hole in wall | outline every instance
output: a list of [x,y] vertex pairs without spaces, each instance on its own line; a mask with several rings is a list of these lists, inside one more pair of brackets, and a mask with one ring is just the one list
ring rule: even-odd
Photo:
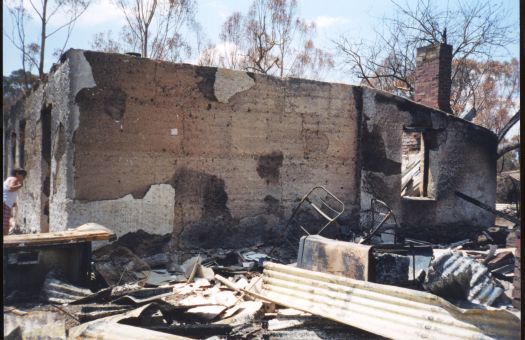
[[402,148],[401,153],[402,157],[401,174],[401,197],[408,197],[433,198],[430,190],[433,186],[432,179],[430,175],[430,170],[429,143],[427,134],[424,129],[409,127],[403,129],[402,138]]
[[42,178],[43,182],[42,191],[42,207],[43,211],[41,219],[41,232],[49,232],[49,209],[50,189],[51,161],[51,117],[52,105],[44,105],[41,111],[42,139],[41,148],[42,170]]

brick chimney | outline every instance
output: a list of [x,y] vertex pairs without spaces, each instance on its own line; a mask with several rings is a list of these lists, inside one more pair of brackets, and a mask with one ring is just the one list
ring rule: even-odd
[[416,102],[450,113],[452,112],[450,105],[451,79],[452,46],[447,44],[433,44],[433,45],[422,47],[417,49],[416,60],[416,74],[414,98]]

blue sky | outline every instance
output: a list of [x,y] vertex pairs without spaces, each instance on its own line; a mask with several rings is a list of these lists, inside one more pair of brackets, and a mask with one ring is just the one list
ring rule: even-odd
[[[380,18],[393,12],[394,6],[390,0],[359,1],[311,0],[299,0],[299,10],[301,17],[310,21],[315,21],[317,26],[316,44],[328,50],[334,50],[330,39],[335,39],[342,34],[360,39],[373,41],[374,37],[374,27],[378,27]],[[111,30],[115,37],[124,23],[124,18],[118,9],[108,0],[96,0],[78,21],[68,44],[68,48],[90,49],[94,34]],[[208,41],[217,42],[220,29],[223,22],[234,11],[246,12],[251,1],[245,0],[197,0],[198,9],[197,18],[202,27]],[[3,43],[3,75],[8,74],[21,66],[19,53],[4,36]],[[516,26],[516,35],[519,31],[519,0],[503,0],[504,5],[509,9],[508,22]],[[57,59],[52,56],[52,52],[63,44],[64,35],[57,35],[48,42],[46,66],[46,72]],[[509,47],[510,53],[502,51],[502,59],[519,58],[519,43]],[[37,21],[33,20],[27,29],[29,37],[35,41],[38,33]],[[12,24],[4,4],[3,19],[3,26],[4,32],[11,31]],[[334,80],[353,83],[351,79],[336,70],[328,77]],[[191,62],[195,60],[194,56],[185,62]],[[408,0],[408,4],[415,1]]]

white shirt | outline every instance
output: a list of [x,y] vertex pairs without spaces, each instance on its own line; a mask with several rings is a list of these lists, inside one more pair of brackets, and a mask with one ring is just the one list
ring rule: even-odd
[[9,178],[3,182],[3,203],[7,205],[11,209],[16,201],[17,195],[17,191],[10,192],[8,189],[8,182]]

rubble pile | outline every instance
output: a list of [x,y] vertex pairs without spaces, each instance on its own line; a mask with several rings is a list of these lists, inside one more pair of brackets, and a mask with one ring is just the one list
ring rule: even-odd
[[[264,261],[291,263],[295,255],[286,248],[269,247],[264,245],[243,249],[215,249],[168,252],[169,239],[140,231],[125,235],[114,242],[97,249],[92,254],[94,277],[90,289],[76,286],[68,282],[64,275],[54,270],[49,272],[42,286],[38,303],[20,305],[15,299],[13,304],[30,312],[25,312],[13,307],[3,310],[9,316],[5,336],[33,337],[34,330],[30,330],[34,325],[43,324],[42,315],[48,313],[53,322],[41,330],[36,336],[43,336],[51,329],[54,338],[99,338],[110,332],[114,336],[133,338],[161,338],[167,334],[174,338],[245,337],[274,331],[284,335],[287,329],[295,329],[301,325],[315,330],[321,326],[320,318],[296,311],[281,313],[281,309],[270,303],[253,299],[244,292],[248,289],[260,289],[262,266]],[[349,327],[331,322],[332,328],[327,333],[334,335],[347,333]],[[280,325],[268,327],[268,318],[278,317]],[[296,313],[299,321],[292,321]],[[270,253],[280,258],[271,257],[265,253]],[[357,334],[364,333],[354,329]]]
[[[179,251],[166,254],[169,261],[145,262],[144,257],[155,258],[157,250],[163,251],[162,247],[141,250],[129,241],[132,237],[122,237],[127,243],[119,240],[93,252],[93,265],[97,279],[104,282],[106,287],[93,291],[70,284],[59,273],[52,271],[46,276],[41,293],[41,304],[25,312],[15,308],[3,310],[7,318],[6,336],[35,337],[33,325],[48,323],[39,334],[50,331],[56,338],[102,338],[106,337],[196,339],[263,338],[268,336],[343,339],[349,334],[367,338],[382,338],[376,333],[353,327],[351,321],[347,322],[328,317],[332,313],[328,304],[321,308],[328,308],[326,314],[309,311],[290,295],[290,299],[272,301],[273,290],[290,284],[271,281],[274,274],[262,270],[269,263],[289,263],[294,259],[271,257],[264,252],[290,256],[287,248],[279,249],[261,246],[238,250],[220,249],[185,252]],[[494,244],[486,250],[462,249],[466,242],[452,249],[434,249],[434,260],[430,263],[423,261],[426,267],[413,273],[411,256],[393,248],[379,247],[371,257],[376,266],[368,281],[381,282],[384,287],[391,285],[405,286],[412,276],[422,284],[413,291],[424,290],[445,298],[464,308],[467,301],[471,306],[482,305],[496,307],[500,310],[511,309],[514,256],[513,249],[499,249]],[[293,289],[297,292],[307,283],[317,287],[314,281],[305,281]],[[47,313],[37,309],[47,305],[54,307]],[[355,243],[337,241],[339,247]],[[317,266],[317,273],[321,274],[323,266]],[[330,245],[329,239],[324,239],[323,244]],[[286,278],[283,273],[274,278]]]
[[449,338],[483,338],[514,339],[519,337],[521,316],[518,308],[520,300],[520,267],[519,248],[520,230],[518,225],[491,228],[452,243],[439,243],[403,238],[390,234],[399,230],[393,211],[388,208],[381,219],[372,218],[372,225],[359,236],[351,235],[352,242],[330,239],[320,235],[294,231],[299,244],[294,250],[289,239],[285,239],[282,246],[260,244],[244,249],[211,249],[171,250],[169,235],[152,235],[142,231],[127,234],[93,251],[90,282],[82,287],[68,281],[66,274],[54,269],[48,272],[41,286],[38,303],[21,305],[12,298],[24,294],[14,291],[4,309],[4,337],[14,339],[49,337],[60,339],[101,339],[105,338],[140,339],[167,339],[294,338],[317,339],[377,338],[403,338],[403,334],[412,334],[422,338],[430,338],[445,335]]

